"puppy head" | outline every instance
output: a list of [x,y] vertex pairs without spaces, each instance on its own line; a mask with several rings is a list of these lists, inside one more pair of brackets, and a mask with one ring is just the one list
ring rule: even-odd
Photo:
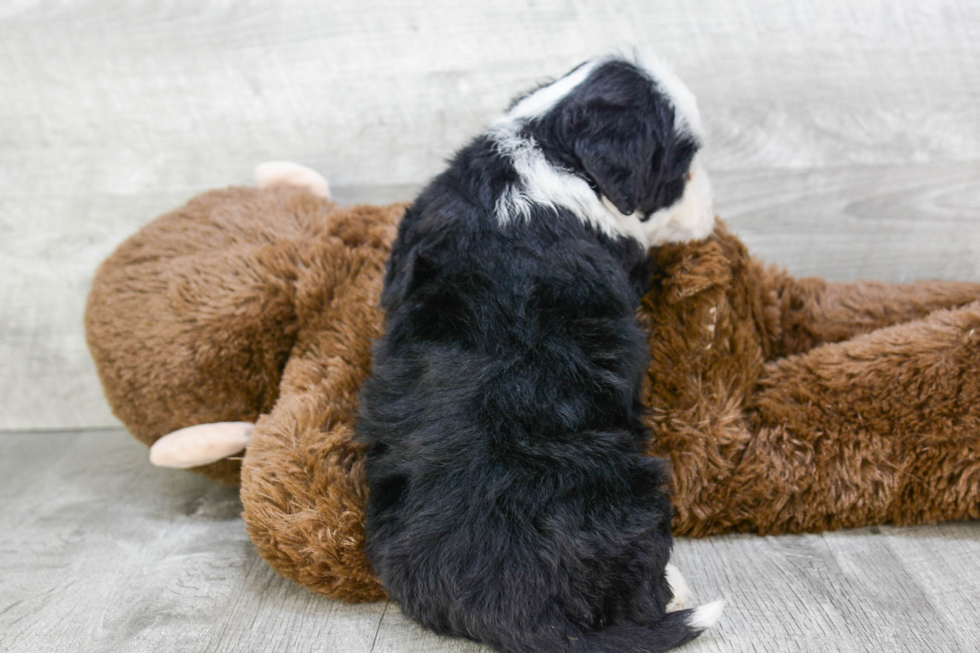
[[701,143],[700,118],[694,96],[666,66],[659,62],[640,64],[617,58],[602,58],[586,62],[562,78],[519,99],[503,118],[521,125],[525,133],[535,140],[552,163],[586,180],[609,211],[621,219],[637,219],[649,245],[702,238],[712,233],[714,221],[710,182],[695,158]]

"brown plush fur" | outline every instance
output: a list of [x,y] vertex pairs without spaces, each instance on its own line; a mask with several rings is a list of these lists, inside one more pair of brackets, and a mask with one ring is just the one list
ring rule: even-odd
[[650,329],[651,364],[646,395],[654,436],[649,453],[673,460],[675,517],[674,530],[681,535],[702,536],[736,530],[769,533],[812,531],[884,523],[911,524],[980,517],[980,283],[926,282],[905,286],[875,282],[829,283],[819,279],[797,279],[752,259],[742,244],[720,224],[711,238],[700,242],[662,247],[652,252],[657,261],[654,288],[644,299],[640,315]]
[[[798,532],[890,522],[912,524],[980,516],[980,284],[951,282],[832,284],[819,279],[797,279],[754,260],[720,222],[710,239],[651,250],[657,262],[653,290],[644,298],[639,317],[650,330],[651,366],[645,390],[654,437],[649,451],[672,461],[676,533],[698,536],[735,530],[765,533]],[[99,268],[85,315],[89,342],[112,408],[137,438],[149,445],[167,432],[198,423],[259,420],[240,469],[244,517],[259,552],[281,573],[318,592],[350,601],[376,600],[385,596],[364,555],[364,454],[352,438],[359,386],[369,370],[371,338],[379,336],[383,317],[376,305],[388,248],[404,206],[338,208],[301,190],[233,188],[204,194],[178,210],[157,219],[124,244]],[[227,483],[239,481],[239,460],[229,460],[195,470]]]

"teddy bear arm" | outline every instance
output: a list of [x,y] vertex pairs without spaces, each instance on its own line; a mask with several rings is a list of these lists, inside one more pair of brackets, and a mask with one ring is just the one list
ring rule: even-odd
[[956,281],[923,281],[906,284],[875,281],[833,282],[814,277],[795,278],[775,268],[765,271],[765,287],[778,313],[780,326],[775,332],[771,358],[804,353],[821,344],[840,342],[878,329],[919,319],[937,310],[960,307],[980,299],[980,283]]
[[263,557],[281,574],[316,592],[351,602],[379,600],[386,594],[370,568],[365,552],[366,460],[362,446],[354,438],[358,390],[370,367],[370,340],[357,332],[377,335],[381,321],[380,312],[362,297],[341,311],[345,317],[344,336],[324,322],[302,335],[284,372],[279,400],[271,412],[258,421],[242,465],[242,490],[243,515],[252,540]]
[[347,601],[374,601],[386,596],[367,559],[365,548],[365,521],[367,489],[365,448],[354,437],[360,387],[370,370],[372,341],[381,335],[383,315],[378,304],[388,252],[388,245],[404,206],[382,208],[363,206],[337,211],[329,228],[340,236],[323,242],[321,255],[311,257],[303,282],[296,285],[296,308],[302,324],[283,373],[277,401],[271,412],[259,419],[242,463],[242,512],[252,540],[263,557],[283,575],[316,592]]
[[805,355],[769,362],[745,414],[753,428],[753,444],[746,448],[731,478],[732,497],[737,501],[753,488],[766,488],[768,500],[750,505],[741,528],[765,533],[816,531],[883,523],[909,525],[980,517],[980,301],[958,309],[937,311],[922,319],[888,327],[839,343],[816,348]]

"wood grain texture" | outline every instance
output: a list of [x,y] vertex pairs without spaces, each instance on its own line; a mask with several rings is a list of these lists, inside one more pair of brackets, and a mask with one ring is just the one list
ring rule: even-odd
[[207,188],[247,182],[256,162],[289,158],[312,166],[328,175],[339,199],[376,201],[409,198],[451,152],[495,116],[514,94],[597,53],[634,47],[667,57],[699,97],[707,133],[707,165],[714,174],[719,208],[759,254],[799,272],[841,279],[868,276],[897,280],[930,277],[980,279],[980,167],[980,4],[971,0],[828,0],[817,3],[800,0],[640,0],[461,3],[450,0],[299,0],[295,2],[198,0],[56,3],[39,0],[13,0],[0,4],[0,328],[0,430],[114,426],[82,339],[81,313],[92,271],[113,247],[149,219]]
[[[0,431],[113,426],[84,343],[81,316],[94,267],[140,225],[207,188],[248,182],[255,163],[271,159],[298,160],[327,174],[341,203],[409,199],[451,152],[495,116],[513,94],[599,52],[635,46],[666,56],[700,99],[719,211],[758,255],[800,274],[907,281],[926,277],[980,279],[980,5],[971,0],[735,0],[639,0],[461,3],[450,0],[299,0],[290,3],[189,0],[131,2],[12,0],[0,4],[0,307]],[[395,604],[347,605],[312,595],[273,573],[247,540],[236,493],[191,474],[151,468],[144,449],[120,431],[0,434],[0,651],[216,651],[456,652],[485,650],[469,642],[437,638],[406,620]],[[975,651],[980,637],[980,523],[960,523],[910,529],[878,528],[813,536],[766,538],[743,536],[677,541],[675,558],[699,600],[729,599],[722,623],[683,651]]]
[[[277,575],[257,554],[247,539],[236,492],[188,472],[152,468],[146,460],[146,450],[120,430],[0,435],[0,653],[123,651],[135,653],[206,652],[467,653],[488,650],[470,642],[438,637],[409,622],[392,602],[352,606],[313,594]],[[700,603],[723,597],[730,602],[719,625],[682,650],[692,653],[831,651],[973,652],[980,637],[976,609],[980,596],[980,521],[906,529],[884,527],[815,535],[771,537],[739,535],[700,540],[679,539],[673,557]]]
[[[490,120],[515,92],[602,51],[635,45],[670,59],[701,100],[719,209],[758,255],[800,273],[843,279],[980,278],[980,5],[973,2],[742,0],[486,3],[365,1],[104,3],[16,0],[0,5],[0,270],[0,429],[47,429],[113,425],[85,347],[81,324],[85,296],[95,265],[141,224],[207,188],[248,181],[254,163],[283,157],[312,165],[329,176],[340,202],[409,198],[453,150]],[[250,547],[236,494],[189,474],[150,468],[141,446],[114,432],[0,435],[0,651],[477,651],[476,644],[434,637],[408,622],[394,605],[349,606],[316,597],[275,575]],[[975,607],[980,601],[980,525],[972,523],[775,538],[743,536],[677,542],[676,559],[700,599],[730,599],[723,622],[687,651],[971,651],[980,640]]]

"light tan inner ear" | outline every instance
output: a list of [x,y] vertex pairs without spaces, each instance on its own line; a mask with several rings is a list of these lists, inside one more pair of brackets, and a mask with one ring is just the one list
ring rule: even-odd
[[330,199],[330,189],[326,178],[314,170],[296,163],[284,161],[273,161],[260,164],[254,169],[254,177],[256,185],[260,188],[267,188],[275,186],[287,186],[303,188],[313,194],[326,199]]
[[150,462],[155,466],[184,469],[209,464],[243,451],[249,442],[255,425],[247,422],[220,422],[192,426],[175,431],[162,437],[151,446],[149,454]]

